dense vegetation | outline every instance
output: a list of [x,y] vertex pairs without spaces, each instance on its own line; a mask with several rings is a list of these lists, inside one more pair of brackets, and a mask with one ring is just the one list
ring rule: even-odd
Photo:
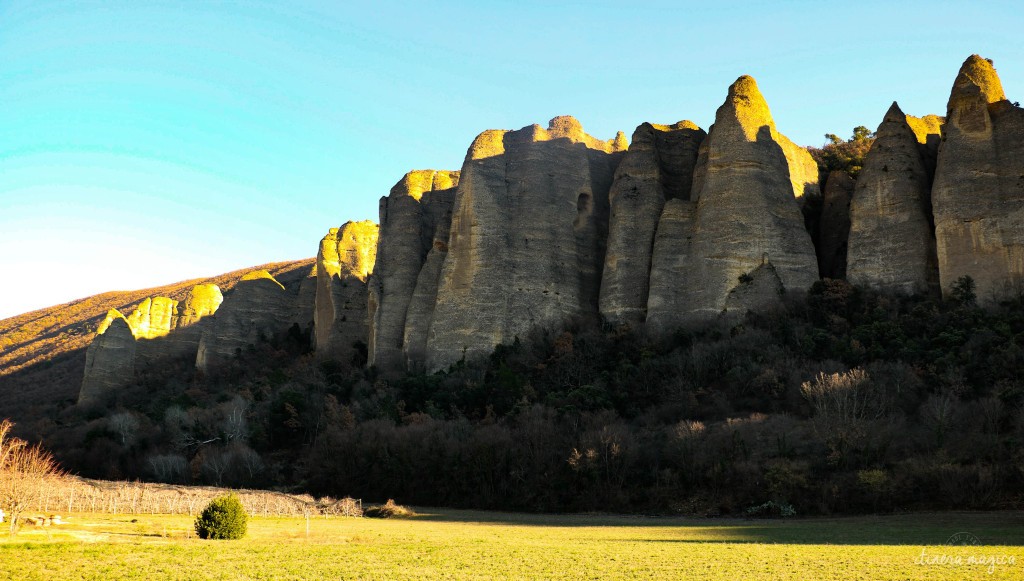
[[830,141],[820,148],[812,147],[806,148],[817,163],[823,180],[831,171],[844,171],[856,180],[863,166],[864,160],[875,139],[875,133],[863,126],[858,126],[853,129],[852,136],[845,141],[836,134],[825,134],[826,139]]
[[730,326],[723,323],[657,340],[629,329],[576,320],[561,329],[536,332],[499,348],[485,361],[461,363],[442,373],[393,377],[341,363],[317,361],[309,352],[308,335],[297,329],[253,346],[232,365],[209,377],[196,374],[187,362],[163,368],[93,408],[65,407],[55,423],[43,420],[34,427],[67,468],[87,476],[253,486],[287,486],[324,494],[417,504],[525,510],[598,510],[738,514],[768,501],[794,506],[798,514],[916,509],[1018,506],[1024,478],[1024,382],[1024,299],[1009,300],[990,310],[976,307],[969,279],[962,282],[951,301],[881,295],[827,279],[815,285],[805,298]]

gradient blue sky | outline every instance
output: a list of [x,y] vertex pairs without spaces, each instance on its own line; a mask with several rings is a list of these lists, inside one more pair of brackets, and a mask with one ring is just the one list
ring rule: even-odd
[[313,256],[325,231],[350,219],[377,219],[377,201],[409,169],[458,169],[474,135],[487,128],[517,128],[567,113],[576,116],[590,134],[606,139],[646,121],[669,123],[688,118],[707,128],[730,83],[743,73],[755,76],[781,130],[803,145],[820,145],[826,132],[848,135],[854,125],[876,126],[894,99],[910,114],[943,113],[951,84],[963,59],[975,52],[994,60],[1010,100],[1024,100],[1024,11],[1017,2],[786,2],[483,2],[196,2],[0,0],[0,318],[109,290],[142,288],[268,262]]

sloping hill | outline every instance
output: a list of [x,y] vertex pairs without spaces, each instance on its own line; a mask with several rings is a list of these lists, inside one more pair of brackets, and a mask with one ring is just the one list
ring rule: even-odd
[[215,283],[226,293],[231,290],[242,275],[254,269],[265,269],[285,285],[307,276],[316,259],[308,259],[272,263],[238,270],[212,277],[187,280],[159,287],[130,291],[113,291],[30,312],[0,321],[0,417],[17,416],[25,410],[76,397],[84,368],[85,353],[95,330],[109,309],[116,308],[127,316],[146,297],[165,296],[180,301],[195,284]]

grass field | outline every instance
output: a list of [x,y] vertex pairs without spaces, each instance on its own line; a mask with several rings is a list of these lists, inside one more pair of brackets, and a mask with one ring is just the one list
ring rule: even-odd
[[[578,516],[531,515],[420,509],[420,515],[407,521],[316,517],[307,522],[301,518],[251,518],[247,537],[239,541],[204,541],[196,539],[187,516],[82,514],[66,516],[67,524],[43,529],[24,528],[16,537],[0,536],[0,579],[395,579],[448,578],[491,579],[645,579],[652,578],[725,580],[826,579],[882,580],[887,579],[955,580],[970,579],[1024,579],[1024,514],[1016,512],[986,513],[948,513],[781,521],[707,520],[582,515]],[[981,541],[981,546],[945,546],[951,534],[968,531]],[[938,564],[943,556],[962,564]],[[971,556],[982,558],[984,564],[968,564]]]

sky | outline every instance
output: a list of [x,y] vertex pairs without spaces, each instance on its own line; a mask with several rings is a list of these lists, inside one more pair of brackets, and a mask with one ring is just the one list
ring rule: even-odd
[[314,256],[323,234],[349,220],[378,219],[378,200],[411,169],[458,169],[473,138],[485,129],[515,129],[567,114],[577,117],[589,134],[606,140],[645,121],[668,124],[687,118],[707,129],[730,84],[741,74],[754,75],[781,131],[801,145],[823,145],[825,132],[848,136],[855,125],[876,127],[894,99],[909,115],[942,114],[959,66],[972,52],[993,59],[1010,100],[1024,100],[1024,12],[1016,2],[770,1],[761,2],[483,1],[452,2],[242,1],[0,0],[0,319],[105,291],[147,288],[259,264]]

